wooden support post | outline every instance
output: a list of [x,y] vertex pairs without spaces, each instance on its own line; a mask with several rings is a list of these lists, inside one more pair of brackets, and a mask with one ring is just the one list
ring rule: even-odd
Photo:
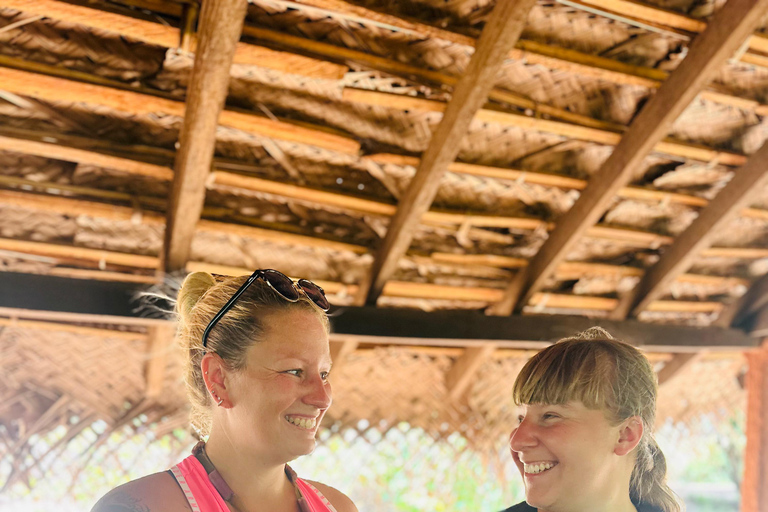
[[748,367],[746,378],[747,402],[747,426],[746,431],[747,437],[741,493],[741,512],[768,512],[768,340],[764,340],[761,347],[753,351],[746,352]]
[[406,252],[412,239],[414,230],[425,212],[429,209],[437,192],[443,175],[458,153],[460,145],[475,114],[484,104],[493,85],[506,55],[520,36],[533,0],[498,0],[482,33],[475,52],[464,74],[454,89],[452,97],[423,157],[418,169],[389,226],[388,231],[376,255],[371,271],[361,285],[357,303],[375,303],[385,284],[395,271],[399,260]]
[[240,37],[247,7],[247,0],[207,0],[203,3],[200,24],[200,39],[188,92],[184,120],[179,139],[180,146],[175,161],[175,174],[168,213],[164,247],[163,268],[168,272],[184,269],[188,259],[196,225],[201,216],[206,188],[206,182],[212,163],[219,115],[223,108],[228,91],[230,75],[236,44]]
[[169,324],[149,327],[148,332],[148,357],[145,369],[145,374],[146,388],[145,394],[147,398],[155,398],[161,395],[163,388],[166,375],[166,370],[168,359],[168,354],[172,348],[175,332],[175,325],[170,323]]
[[454,402],[458,402],[469,388],[473,378],[483,363],[490,359],[497,347],[493,344],[485,344],[487,345],[469,347],[465,349],[463,354],[457,359],[452,367],[446,375],[446,387],[448,391],[449,399]]
[[730,0],[714,17],[705,31],[693,41],[687,56],[639,113],[599,172],[595,174],[572,208],[559,220],[555,229],[526,269],[521,270],[508,288],[505,298],[498,307],[490,308],[489,313],[497,315],[507,315],[523,307],[531,296],[538,291],[588,229],[596,224],[620,189],[627,185],[651,150],[670,130],[672,124],[707,83],[715,71],[719,69],[757,27],[768,8],[768,0]]

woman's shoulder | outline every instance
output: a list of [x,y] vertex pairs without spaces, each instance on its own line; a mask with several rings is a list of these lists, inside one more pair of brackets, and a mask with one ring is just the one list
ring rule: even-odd
[[102,497],[91,510],[91,512],[185,512],[191,511],[187,500],[173,476],[167,472],[160,472],[135,480],[126,483],[112,490]]
[[525,501],[506,509],[501,512],[536,512],[537,509],[529,505]]
[[314,481],[305,480],[306,482],[312,485],[323,494],[338,512],[358,512],[358,510],[350,498],[340,491],[330,486]]

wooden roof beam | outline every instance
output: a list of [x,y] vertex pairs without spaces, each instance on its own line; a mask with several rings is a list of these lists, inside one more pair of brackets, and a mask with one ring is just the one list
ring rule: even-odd
[[[619,84],[636,85],[657,89],[670,73],[656,68],[633,65],[612,59],[521,38],[507,56],[514,60],[523,60],[527,63],[541,65],[548,68],[600,79]],[[283,4],[311,9],[354,21],[359,19],[366,24],[376,24],[386,30],[396,29],[417,35],[441,39],[455,43],[470,46],[476,45],[477,40],[470,36],[400,16],[373,10],[342,0],[299,0],[295,2],[279,0]],[[768,105],[763,105],[754,100],[738,97],[715,91],[702,91],[700,96],[716,103],[753,110],[760,115],[768,115]],[[495,97],[496,89],[489,94],[491,98],[504,101],[499,90],[500,97]]]
[[[104,106],[137,115],[157,113],[159,112],[184,117],[185,106],[183,102],[153,90],[128,86],[123,83],[89,74],[0,55],[0,66],[4,66],[0,74],[0,89],[46,101],[79,102]],[[312,145],[349,154],[358,154],[360,143],[348,137],[340,135],[335,131],[324,127],[309,127],[306,123],[298,124],[272,119],[234,109],[224,109],[219,118],[220,124],[260,136]]]
[[443,117],[422,157],[419,167],[388,226],[387,233],[377,252],[370,272],[362,283],[358,303],[374,304],[384,288],[385,283],[393,275],[399,259],[406,253],[413,237],[413,232],[424,214],[430,207],[437,192],[443,175],[458,153],[460,145],[475,114],[485,102],[492,87],[506,55],[520,35],[534,0],[499,0],[488,18],[475,51],[465,72],[453,91]]
[[524,305],[531,295],[540,289],[545,281],[589,227],[594,225],[604,213],[618,191],[629,183],[637,168],[652,149],[668,132],[672,124],[706,83],[714,72],[730,58],[740,45],[755,29],[768,8],[768,0],[731,0],[715,16],[707,29],[693,41],[687,56],[658,91],[641,110],[599,172],[595,175],[572,208],[558,223],[556,228],[526,269],[518,273],[509,286],[504,300],[488,312],[505,316]]
[[[600,325],[619,338],[653,352],[693,352],[703,348],[732,350],[757,346],[758,341],[738,329],[700,328],[672,325],[657,325],[629,320],[621,322],[583,317],[548,315],[527,315],[512,317],[488,317],[477,311],[444,311],[426,312],[415,310],[348,307],[332,319],[335,340],[355,338],[359,343],[367,343],[372,339],[379,343],[393,341],[415,345],[467,347],[482,343],[495,343],[500,348],[543,348],[556,340],[595,325]],[[143,285],[119,283],[104,283],[36,275],[0,272],[0,290],[14,289],[14,295],[0,294],[0,316],[24,319],[126,325],[164,325],[167,321],[139,317],[130,303],[131,298]]]
[[[196,35],[186,27],[186,31],[166,24],[149,21],[96,8],[95,2],[88,5],[80,5],[68,3],[58,0],[1,0],[0,7],[7,7],[29,14],[80,25],[92,29],[102,30],[138,41],[171,49],[180,48],[185,51],[194,52],[196,47]],[[347,67],[294,54],[288,54],[249,44],[237,42],[233,62],[237,64],[254,65],[317,78],[334,79],[342,78]],[[186,48],[181,43],[188,39]],[[184,33],[193,36],[185,38]]]
[[449,399],[457,404],[469,389],[473,379],[479,370],[486,361],[490,360],[497,347],[493,344],[485,344],[483,345],[466,348],[461,356],[457,358],[450,370],[446,373],[445,382]]
[[721,234],[726,227],[768,186],[768,141],[749,160],[745,166],[737,170],[731,180],[717,195],[684,232],[677,237],[671,246],[665,249],[659,261],[648,270],[635,288],[623,296],[619,305],[612,315],[613,318],[622,319],[629,315],[635,316],[652,302],[663,295],[671,282],[690,268],[695,258],[699,257],[701,250],[711,245],[713,239]]
[[247,10],[248,0],[219,0],[203,2],[200,18],[200,40],[188,89],[183,123],[179,136],[179,145],[174,165],[175,172],[168,208],[162,259],[165,272],[171,272],[184,269],[189,258],[193,236],[202,211],[206,192],[206,181],[210,173],[215,149],[218,120],[225,103],[229,87],[231,66],[236,43],[239,39]]

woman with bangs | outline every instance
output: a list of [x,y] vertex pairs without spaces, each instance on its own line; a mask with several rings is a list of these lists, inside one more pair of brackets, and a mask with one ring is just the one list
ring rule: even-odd
[[513,458],[524,480],[526,500],[503,512],[679,512],[682,508],[666,482],[666,460],[651,431],[655,421],[657,389],[656,376],[649,362],[636,348],[613,338],[603,329],[593,328],[577,336],[562,340],[538,353],[523,367],[514,384],[513,399],[522,408],[518,425],[510,434],[510,447]]

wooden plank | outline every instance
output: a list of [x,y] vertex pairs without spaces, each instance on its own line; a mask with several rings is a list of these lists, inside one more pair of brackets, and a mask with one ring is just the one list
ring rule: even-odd
[[[80,102],[104,106],[136,115],[162,113],[183,117],[184,113],[184,102],[145,88],[129,87],[123,83],[89,74],[0,55],[0,66],[4,67],[0,76],[0,89],[47,101]],[[271,119],[231,109],[221,112],[220,124],[261,136],[312,145],[349,154],[358,154],[359,143],[346,136],[341,136],[329,129]]]
[[361,343],[371,342],[431,346],[464,347],[493,342],[500,348],[527,348],[540,349],[559,339],[570,336],[594,326],[603,327],[616,337],[651,352],[675,353],[695,352],[703,348],[720,351],[757,346],[758,341],[740,330],[652,324],[630,320],[619,322],[606,319],[559,315],[518,315],[510,317],[487,316],[477,311],[440,311],[426,312],[417,310],[367,307],[362,308],[350,307],[331,319],[335,340],[353,336]]
[[446,374],[445,381],[449,399],[455,403],[459,401],[469,389],[473,379],[481,367],[486,361],[490,360],[497,347],[493,344],[485,344],[485,345],[469,347],[464,352],[454,363],[451,368]]
[[[154,22],[96,8],[94,4],[88,5],[71,4],[57,0],[0,0],[0,6],[11,8],[32,15],[36,15],[113,33],[138,41],[167,48],[174,49],[181,46],[182,36],[179,28],[165,24]],[[237,43],[233,61],[238,64],[255,65],[268,68],[317,78],[332,79],[341,78],[346,71],[345,67],[331,63],[244,43]],[[185,51],[194,52],[197,46],[193,32],[190,45]]]
[[132,159],[104,154],[98,152],[79,149],[51,142],[41,142],[8,137],[0,135],[0,149],[13,152],[72,162],[87,164],[126,172],[137,175],[145,176],[168,181],[173,178],[173,171],[167,167],[143,162]]
[[763,341],[762,346],[756,350],[746,352],[748,366],[745,385],[747,396],[746,442],[744,466],[744,473],[741,488],[741,511],[746,512],[768,512],[768,343]]
[[0,238],[0,249],[3,250],[54,258],[60,258],[70,260],[81,260],[136,268],[151,269],[157,269],[159,265],[158,259],[153,256],[149,256],[125,253],[65,245]]
[[485,102],[495,82],[505,56],[520,36],[529,11],[535,0],[498,0],[483,30],[476,49],[464,74],[454,89],[442,119],[422,157],[419,167],[406,192],[400,201],[395,215],[389,223],[387,233],[376,254],[370,273],[362,284],[358,302],[375,303],[396,268],[398,260],[406,253],[413,237],[413,232],[423,216],[429,209],[438,190],[442,177],[450,163],[454,161],[471,122],[476,113]]
[[690,268],[696,258],[698,258],[702,249],[711,245],[713,239],[719,236],[747,205],[754,201],[768,184],[768,167],[765,162],[768,158],[768,142],[751,157],[746,165],[735,172],[733,177],[684,232],[677,236],[673,244],[665,249],[659,261],[651,267],[633,290],[623,296],[620,304],[613,314],[613,318],[622,319],[629,314],[636,315],[666,292],[670,283]]
[[68,332],[86,336],[99,336],[97,337],[120,339],[130,341],[137,340],[141,341],[147,339],[147,334],[140,332],[122,331],[113,329],[109,329],[70,324],[58,322],[33,320],[23,320],[15,318],[0,318],[0,326],[23,329],[54,331],[59,332]]
[[221,0],[203,3],[200,19],[200,39],[188,88],[184,120],[179,137],[179,146],[174,165],[175,172],[169,203],[162,259],[165,272],[172,272],[184,269],[189,258],[195,227],[200,218],[205,198],[206,184],[213,160],[219,116],[224,106],[229,87],[231,66],[236,44],[239,39],[247,8],[247,0]]
[[148,343],[147,358],[144,371],[145,377],[145,396],[150,399],[159,397],[162,395],[166,374],[166,369],[168,362],[168,354],[172,350],[175,331],[175,327],[172,323],[168,325],[156,326],[149,327],[148,332]]
[[507,295],[503,301],[489,312],[495,314],[509,314],[517,307],[522,307],[534,292],[539,290],[557,266],[589,228],[602,216],[618,190],[627,185],[635,174],[637,168],[652,149],[669,131],[673,123],[707,82],[713,73],[723,65],[754,30],[768,7],[768,0],[731,0],[715,16],[707,29],[693,41],[687,56],[676,70],[642,109],[599,172],[594,176],[575,204],[560,221],[527,269],[520,272],[507,289]]

